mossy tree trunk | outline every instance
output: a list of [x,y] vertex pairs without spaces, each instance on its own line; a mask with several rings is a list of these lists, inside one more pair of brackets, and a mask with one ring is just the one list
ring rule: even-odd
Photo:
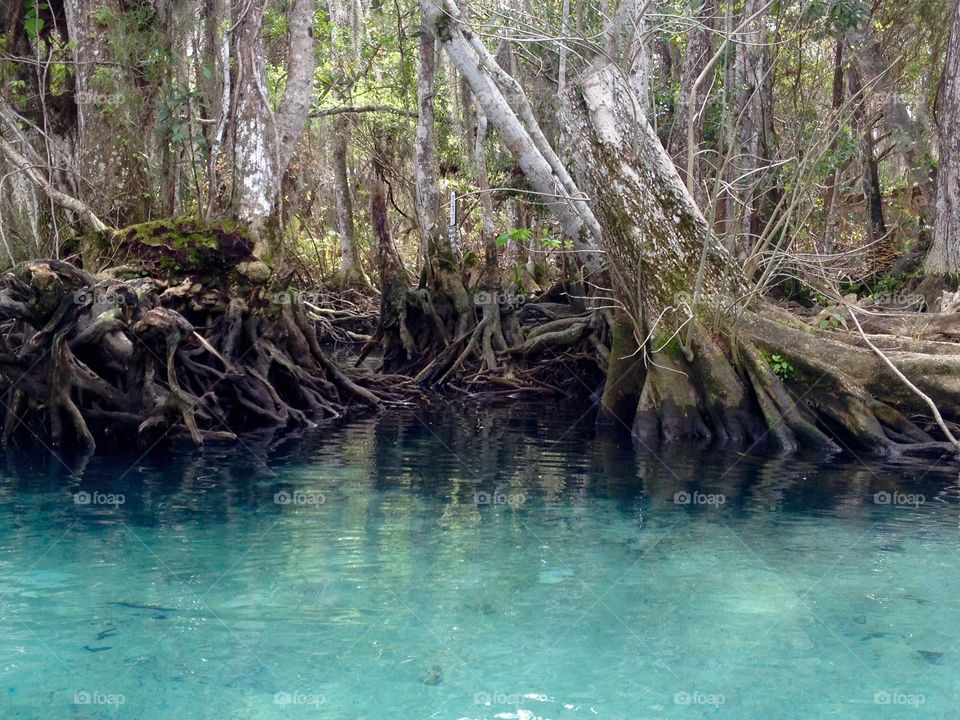
[[[819,332],[758,299],[746,310],[747,285],[739,265],[715,236],[687,191],[670,158],[639,111],[621,74],[607,63],[592,66],[574,85],[566,103],[566,123],[573,141],[574,162],[602,229],[602,242],[619,307],[619,334],[615,333],[604,400],[606,416],[631,425],[634,436],[643,443],[690,438],[756,442],[770,438],[789,450],[803,444],[832,449],[849,442],[876,452],[943,451],[946,447],[918,417],[929,411],[923,400],[905,385],[873,351],[845,332]],[[900,342],[892,348],[889,339],[874,339],[923,391],[939,400],[946,414],[960,418],[960,351],[937,344]],[[633,418],[626,417],[623,401],[637,398]],[[622,337],[626,322],[632,328],[633,338]],[[776,354],[783,362],[770,362]]]

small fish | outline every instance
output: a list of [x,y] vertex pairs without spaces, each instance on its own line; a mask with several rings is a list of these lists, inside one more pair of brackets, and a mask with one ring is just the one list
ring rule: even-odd
[[178,609],[163,607],[157,605],[123,601],[111,601],[109,604],[131,609],[151,610],[161,612],[176,612]]
[[116,628],[112,626],[97,633],[96,638],[97,641],[116,635]]
[[112,647],[110,646],[92,647],[86,644],[83,649],[89,652],[94,653],[100,652],[112,649]]
[[921,658],[931,665],[940,665],[944,654],[945,653],[937,651],[931,651],[919,650],[918,653]]

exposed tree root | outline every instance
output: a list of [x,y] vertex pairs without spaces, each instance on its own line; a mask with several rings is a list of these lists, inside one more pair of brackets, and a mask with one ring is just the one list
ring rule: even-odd
[[20,265],[0,279],[0,389],[6,409],[3,432],[5,442],[22,433],[53,445],[72,439],[92,449],[98,436],[135,436],[148,442],[169,434],[186,433],[198,446],[210,439],[232,439],[241,430],[266,426],[306,426],[341,416],[350,405],[374,407],[411,398],[413,392],[408,379],[342,369],[327,357],[302,302],[276,302],[277,295],[256,284],[206,288],[201,284],[172,285],[145,278],[128,281],[98,279],[66,263],[49,260]]

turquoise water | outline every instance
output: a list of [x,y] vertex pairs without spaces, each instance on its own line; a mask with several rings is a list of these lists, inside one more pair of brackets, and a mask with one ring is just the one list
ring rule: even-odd
[[94,460],[80,470],[54,460],[20,457],[0,474],[0,718],[15,718],[406,719],[665,718],[956,718],[960,683],[960,514],[956,470],[933,463],[863,464],[855,458],[829,459],[677,450],[661,454],[634,452],[623,438],[596,439],[588,417],[547,405],[504,410],[446,409],[385,415],[279,442],[250,437],[239,447]]

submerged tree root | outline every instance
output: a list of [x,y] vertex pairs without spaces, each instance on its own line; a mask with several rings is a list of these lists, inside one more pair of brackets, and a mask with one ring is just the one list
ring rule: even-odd
[[92,450],[98,436],[136,437],[149,442],[169,434],[185,433],[199,445],[210,439],[233,439],[240,430],[268,426],[307,426],[342,416],[349,406],[377,407],[410,399],[416,394],[407,378],[339,368],[322,350],[317,332],[301,303],[267,291],[265,287],[206,288],[190,281],[174,287],[146,278],[132,280],[98,279],[64,262],[49,260],[20,265],[0,278],[0,389],[6,409],[3,427],[4,442],[22,433],[55,445],[71,439]]
[[[883,455],[941,456],[958,452],[931,417],[924,400],[903,383],[879,357],[849,332],[815,332],[787,313],[747,314],[742,318],[740,332],[717,339],[695,324],[689,357],[673,347],[649,354],[643,371],[633,379],[639,389],[639,402],[631,426],[634,436],[644,444],[681,440],[723,441],[737,444],[771,442],[788,451],[810,446],[830,453],[845,449]],[[936,344],[913,342],[902,348],[887,347],[887,354],[911,372],[922,392],[938,399],[944,415],[955,420],[960,416],[960,351],[956,348],[946,356]],[[871,341],[894,346],[896,339],[874,336]]]

